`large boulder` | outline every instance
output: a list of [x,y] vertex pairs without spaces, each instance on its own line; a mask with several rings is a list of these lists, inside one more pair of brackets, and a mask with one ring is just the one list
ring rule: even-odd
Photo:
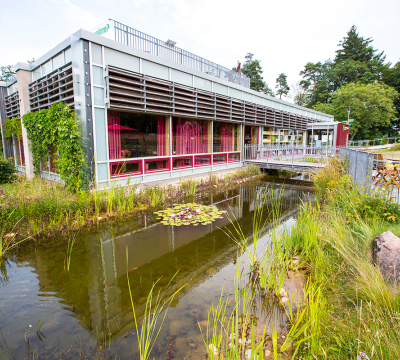
[[373,242],[373,248],[374,260],[380,270],[382,275],[388,280],[397,282],[400,281],[400,238],[396,236],[390,231],[386,231],[375,238]]

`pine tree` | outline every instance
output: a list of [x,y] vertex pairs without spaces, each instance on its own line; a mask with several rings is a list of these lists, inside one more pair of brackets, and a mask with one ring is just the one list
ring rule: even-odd
[[260,60],[253,60],[253,58],[254,54],[250,53],[247,53],[245,57],[246,60],[242,68],[242,73],[246,76],[250,78],[250,88],[256,91],[262,91],[265,85],[263,79],[262,75],[263,71],[260,64]]
[[289,92],[290,88],[287,83],[287,76],[283,73],[281,73],[276,80],[276,86],[274,86],[278,89],[276,92],[280,99],[282,98],[282,94],[284,96],[287,96]]

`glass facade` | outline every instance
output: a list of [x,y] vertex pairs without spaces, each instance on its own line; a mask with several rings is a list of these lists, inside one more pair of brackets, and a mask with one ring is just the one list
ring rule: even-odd
[[193,154],[206,153],[210,152],[209,145],[210,121],[189,119],[178,117],[180,118],[173,118],[172,121],[173,143],[173,155]]
[[[328,129],[323,130],[319,130],[315,129],[313,131],[309,130],[307,131],[308,139],[307,138],[308,145],[317,146],[315,147],[326,146],[333,146],[334,131],[333,129],[327,130]],[[329,139],[328,136],[328,130],[329,132]]]
[[168,117],[164,116],[151,115],[112,111],[108,111],[108,129],[109,151],[109,159],[115,159],[136,158],[141,157],[164,156],[169,155],[167,143],[168,125]]
[[304,145],[304,132],[299,130],[280,129],[269,127],[263,127],[263,136],[262,141],[264,145],[292,146],[294,145],[299,146]]
[[240,147],[239,140],[240,142],[239,129],[239,125],[234,123],[230,123],[214,121],[213,126],[213,152],[224,152],[239,151]]

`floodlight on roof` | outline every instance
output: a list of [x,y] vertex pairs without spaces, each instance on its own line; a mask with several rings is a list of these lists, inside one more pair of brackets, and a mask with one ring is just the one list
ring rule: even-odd
[[172,40],[168,39],[165,43],[167,45],[173,47],[176,45],[176,42]]

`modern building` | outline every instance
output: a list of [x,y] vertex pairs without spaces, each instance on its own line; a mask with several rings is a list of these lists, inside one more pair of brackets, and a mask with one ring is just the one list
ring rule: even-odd
[[[99,187],[106,187],[113,183],[120,184],[152,181],[238,167],[243,164],[243,144],[294,145],[319,144],[323,146],[337,143],[337,123],[333,123],[333,116],[295,105],[250,89],[250,82],[247,77],[177,47],[174,41],[162,41],[113,20],[109,20],[93,31],[79,30],[31,64],[19,63],[15,64],[16,76],[6,83],[0,83],[0,111],[2,126],[6,118],[19,117],[30,111],[40,111],[59,101],[65,102],[75,109],[76,115],[82,122],[83,134],[88,140],[88,156],[90,168],[94,169]],[[32,158],[25,129],[23,129],[23,140],[18,142],[13,139],[2,138],[5,156],[14,158],[20,171],[32,176]],[[47,170],[41,175],[57,180],[57,149],[53,149],[49,154]]]

